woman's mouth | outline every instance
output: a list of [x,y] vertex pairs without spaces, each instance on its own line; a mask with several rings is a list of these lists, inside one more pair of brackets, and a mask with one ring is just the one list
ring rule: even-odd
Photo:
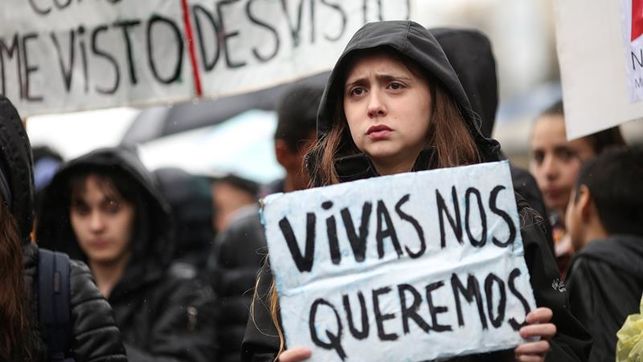
[[389,127],[385,125],[376,125],[369,127],[366,133],[366,134],[372,141],[380,140],[388,138],[388,137],[393,130]]

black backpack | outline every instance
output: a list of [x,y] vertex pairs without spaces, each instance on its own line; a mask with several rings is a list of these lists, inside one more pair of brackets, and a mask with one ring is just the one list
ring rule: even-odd
[[38,307],[40,324],[46,338],[48,361],[53,362],[74,362],[74,358],[66,357],[71,355],[70,351],[72,335],[70,295],[70,260],[67,255],[59,252],[54,252],[44,249],[39,249],[38,276],[38,296],[39,300]]

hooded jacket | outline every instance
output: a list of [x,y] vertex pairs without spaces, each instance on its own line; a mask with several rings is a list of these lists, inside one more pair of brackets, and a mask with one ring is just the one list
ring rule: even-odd
[[[32,160],[30,144],[22,123],[16,110],[9,100],[0,95],[0,166],[7,183],[8,189],[11,194],[10,209],[18,227],[23,246],[23,258],[24,280],[33,317],[38,315],[38,289],[37,285],[38,273],[38,248],[31,243],[30,234],[33,218],[34,197],[33,189]],[[81,262],[70,260],[70,284],[71,330],[72,334],[71,349],[76,361],[127,361],[119,330],[116,326],[111,308],[99,292],[86,265]],[[45,338],[44,329],[40,328],[34,333]],[[45,360],[46,356],[42,353],[39,360]],[[44,351],[44,340],[42,347]]]
[[[426,29],[417,23],[409,21],[387,21],[365,24],[351,39],[331,72],[318,112],[318,138],[323,137],[331,128],[334,112],[343,92],[343,83],[351,57],[363,50],[387,47],[410,59],[427,74],[431,74],[455,100],[467,124],[468,129],[476,144],[483,162],[501,160],[500,147],[497,141],[484,137],[479,130],[479,117],[472,109],[465,91],[457,75],[436,38]],[[522,237],[524,242],[526,263],[530,272],[531,282],[537,305],[552,308],[554,315],[552,321],[559,331],[552,341],[548,359],[552,361],[584,361],[589,343],[589,338],[581,325],[570,313],[567,304],[567,296],[563,288],[559,288],[560,282],[554,257],[548,245],[546,221],[528,205],[523,198],[517,195]],[[261,272],[257,293],[262,299],[254,302],[254,314],[248,323],[242,351],[245,361],[267,361],[273,358],[279,347],[279,339],[270,318],[268,295],[271,278],[267,265]],[[377,176],[375,169],[366,155],[354,153],[340,153],[336,161],[336,168],[341,182]],[[500,361],[513,359],[513,351],[501,351],[489,354],[468,356],[455,359],[461,361]],[[414,168],[420,171],[429,155],[422,151]],[[317,160],[319,156],[313,155],[309,160],[309,170],[313,170],[312,179],[318,179],[310,163]]]
[[614,360],[617,340],[616,334],[623,324],[627,316],[638,312],[640,299],[643,292],[643,237],[631,235],[612,235],[603,240],[595,240],[591,242],[583,249],[574,255],[568,275],[568,284],[572,311],[577,317],[588,329],[594,341],[590,356],[589,361],[601,361]]
[[213,295],[210,288],[202,285],[195,279],[180,279],[167,274],[167,269],[172,257],[172,225],[169,208],[158,192],[152,178],[135,154],[124,149],[106,148],[94,151],[71,161],[61,168],[46,189],[38,216],[37,235],[42,244],[51,249],[67,252],[74,257],[87,261],[87,257],[80,247],[70,223],[71,178],[98,170],[123,177],[136,189],[137,198],[134,202],[136,212],[135,227],[130,241],[131,255],[121,278],[112,289],[108,299],[115,313],[117,325],[121,330],[130,361],[208,361],[214,353],[214,327],[210,320]]

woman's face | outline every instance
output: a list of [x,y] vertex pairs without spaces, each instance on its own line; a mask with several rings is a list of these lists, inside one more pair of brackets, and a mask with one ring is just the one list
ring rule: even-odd
[[401,61],[385,53],[376,53],[364,56],[354,62],[348,73],[345,84],[343,98],[344,110],[352,138],[358,149],[370,157],[378,172],[383,175],[410,171],[420,152],[425,147],[431,112],[431,98],[429,85],[425,78],[415,74]]
[[94,175],[89,175],[84,182],[84,189],[72,191],[72,198],[70,210],[70,218],[72,226],[80,247],[87,256],[91,265],[96,263],[105,264],[118,264],[126,261],[130,253],[130,241],[133,229],[135,215],[134,206],[129,202],[125,200],[112,190],[105,181]]
[[563,216],[579,171],[584,161],[594,156],[593,150],[589,142],[583,138],[567,142],[563,116],[556,115],[539,117],[534,127],[531,142],[531,151],[530,170],[535,178],[542,193],[547,208],[559,212]]

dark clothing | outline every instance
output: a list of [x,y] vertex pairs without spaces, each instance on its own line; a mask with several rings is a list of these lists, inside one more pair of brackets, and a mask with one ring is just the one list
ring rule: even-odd
[[638,312],[640,299],[643,292],[643,238],[631,235],[613,235],[604,240],[595,240],[591,242],[583,249],[574,255],[568,274],[568,286],[572,311],[579,320],[586,326],[593,339],[593,345],[590,356],[589,361],[614,361],[617,341],[616,333],[622,326],[627,316]]
[[[378,48],[389,48],[414,62],[421,70],[432,77],[431,81],[440,83],[444,89],[458,105],[483,162],[496,161],[502,158],[499,144],[495,140],[487,138],[480,133],[477,114],[473,110],[461,83],[438,42],[429,31],[416,23],[407,21],[390,21],[365,24],[351,39],[332,71],[321,102],[318,118],[318,138],[323,138],[337,120],[335,114],[341,103],[344,91],[344,80],[350,60],[361,51]],[[525,260],[531,276],[531,283],[537,305],[551,308],[554,316],[552,322],[558,327],[558,332],[551,342],[552,351],[547,355],[549,361],[584,361],[590,341],[583,328],[568,310],[566,292],[561,287],[554,258],[546,236],[546,221],[525,202],[523,198],[517,195],[522,235],[525,251]],[[254,304],[254,318],[249,319],[242,349],[243,361],[269,361],[274,359],[279,347],[279,340],[270,316],[269,289],[273,276],[264,268],[260,275],[258,298]],[[335,168],[341,182],[379,176],[366,154],[357,153],[355,146],[351,147],[350,134],[345,133],[335,161]],[[502,351],[489,354],[464,357],[457,360],[504,360],[513,358],[513,351]],[[413,169],[420,170],[431,168],[434,152],[430,147],[420,153]],[[310,153],[307,161],[313,183],[320,186],[321,178],[315,172],[316,163],[321,159],[319,154]]]
[[210,361],[215,352],[215,328],[211,319],[213,298],[210,288],[202,285],[195,279],[178,279],[168,274],[167,270],[172,257],[171,221],[168,207],[159,195],[150,175],[134,154],[122,149],[100,149],[69,162],[56,175],[46,190],[39,216],[37,235],[47,249],[64,251],[76,258],[87,260],[87,256],[83,253],[73,232],[69,219],[71,199],[71,180],[83,179],[88,174],[93,172],[126,181],[127,185],[133,188],[133,202],[136,214],[134,230],[130,242],[131,255],[122,277],[115,285],[108,298],[123,336],[130,361]]
[[219,334],[220,356],[220,361],[239,361],[242,341],[249,316],[249,312],[258,271],[265,257],[266,242],[263,227],[260,222],[257,207],[250,207],[240,210],[228,228],[218,235],[214,242],[213,249],[208,266],[208,271],[217,297],[216,308],[217,319],[216,323]]
[[212,198],[210,182],[204,178],[198,177],[178,168],[161,168],[153,172],[159,185],[160,190],[170,206],[173,219],[176,225],[174,253],[170,270],[172,274],[179,277],[188,278],[201,274],[205,269],[214,233],[212,222],[213,211],[212,206]]
[[[38,249],[30,242],[30,234],[32,226],[34,202],[34,188],[32,170],[32,160],[30,143],[19,115],[9,100],[0,95],[0,171],[4,176],[8,190],[11,195],[10,200],[2,200],[8,203],[12,215],[16,222],[17,228],[22,244],[24,285],[32,316],[38,316],[38,307],[39,299],[37,282],[38,276]],[[77,362],[92,361],[127,361],[119,330],[115,325],[113,313],[110,306],[100,294],[86,265],[80,262],[72,260],[70,266],[71,349]],[[32,352],[37,356],[37,360],[46,361],[47,357],[45,351],[45,341],[40,338],[40,343],[33,347],[38,350]],[[44,337],[45,327],[39,326],[37,318],[32,324],[39,327],[33,330],[33,336]]]
[[[115,322],[111,307],[96,288],[89,268],[82,262],[71,260],[70,280],[71,296],[70,302],[71,310],[72,341],[71,347],[77,362],[86,361],[128,361],[119,330]],[[37,289],[38,263],[38,250],[36,246],[29,244],[24,246],[23,253],[24,280],[28,290],[32,293],[29,298],[38,301]],[[33,314],[37,313],[37,302],[33,302]]]

